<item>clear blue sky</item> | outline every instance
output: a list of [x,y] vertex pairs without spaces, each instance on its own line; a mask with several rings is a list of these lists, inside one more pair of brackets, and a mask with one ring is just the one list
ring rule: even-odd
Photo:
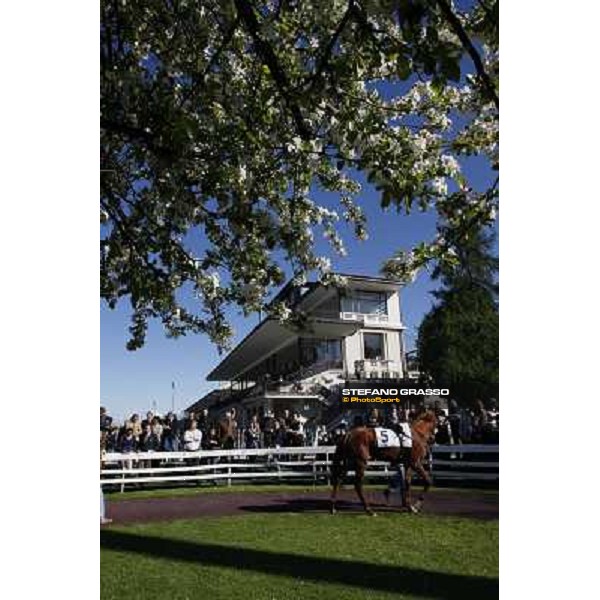
[[[119,420],[133,412],[143,413],[155,407],[161,413],[171,408],[172,395],[171,382],[175,381],[175,407],[178,412],[215,386],[206,382],[205,377],[220,360],[215,347],[203,335],[189,336],[173,340],[165,337],[160,324],[152,323],[149,328],[146,344],[142,349],[132,352],[126,351],[130,310],[127,300],[112,312],[102,303],[101,310],[101,403]],[[353,238],[350,230],[342,226],[348,257],[339,257],[329,250],[326,242],[317,240],[320,248],[330,256],[335,270],[363,274],[378,275],[383,261],[399,248],[407,248],[420,241],[431,238],[435,232],[435,215],[431,213],[414,213],[409,216],[399,214],[393,209],[383,212],[379,205],[379,194],[361,178],[364,185],[359,199],[368,218],[369,240],[360,242]],[[406,335],[407,347],[413,348],[417,326],[433,303],[429,293],[434,287],[426,273],[422,273],[414,284],[407,286],[400,295],[405,324],[408,328]],[[258,321],[257,315],[245,319],[232,308],[230,317],[236,332],[235,342],[239,341]],[[468,171],[473,181],[482,185],[491,174],[480,161],[471,161]],[[334,206],[333,197],[316,193],[316,200],[330,206]]]

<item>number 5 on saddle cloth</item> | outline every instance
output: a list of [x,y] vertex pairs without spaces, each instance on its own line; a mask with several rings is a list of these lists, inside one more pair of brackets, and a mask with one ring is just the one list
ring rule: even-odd
[[398,433],[390,429],[378,427],[375,428],[377,444],[378,448],[412,448],[412,437],[409,424],[407,423],[400,423],[398,426]]

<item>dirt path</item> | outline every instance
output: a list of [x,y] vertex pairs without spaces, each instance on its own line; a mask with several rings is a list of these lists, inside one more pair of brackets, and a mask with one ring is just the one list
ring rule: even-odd
[[[162,521],[210,516],[224,516],[254,513],[281,513],[326,512],[329,508],[329,492],[299,492],[215,493],[168,498],[124,500],[116,502],[107,502],[107,516],[113,519],[115,524]],[[499,512],[498,495],[476,491],[462,492],[438,491],[428,495],[423,509],[423,513],[483,519],[497,519]],[[339,512],[352,512],[361,513],[362,509],[352,489],[340,491],[338,505]],[[398,510],[398,506],[387,508],[381,504],[383,494],[376,492],[369,492],[369,499],[377,513]]]

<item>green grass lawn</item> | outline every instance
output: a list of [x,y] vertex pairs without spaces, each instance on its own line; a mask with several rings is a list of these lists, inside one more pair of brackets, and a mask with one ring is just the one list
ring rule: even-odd
[[101,532],[101,599],[184,600],[247,598],[254,600],[326,600],[437,598],[452,600],[497,598],[498,591],[498,522],[432,516],[386,513],[375,518],[353,514],[332,516],[325,514],[266,514],[175,521],[163,523],[111,527]]

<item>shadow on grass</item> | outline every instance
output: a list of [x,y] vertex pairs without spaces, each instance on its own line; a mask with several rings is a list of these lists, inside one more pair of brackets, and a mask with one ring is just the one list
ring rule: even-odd
[[[498,519],[498,504],[497,499],[488,500],[484,498],[473,501],[461,498],[456,499],[434,498],[430,496],[426,501],[423,508],[425,514],[431,514],[488,520]],[[259,513],[294,513],[317,512],[330,512],[330,500],[326,498],[299,498],[282,500],[276,503],[247,505],[240,506],[240,510]],[[393,498],[389,507],[370,498],[370,507],[381,513],[401,513],[399,498]],[[364,509],[358,501],[354,502],[343,500],[338,500],[336,505],[339,512],[350,512],[364,514]]]
[[362,562],[282,553],[163,538],[113,530],[101,530],[101,548],[124,552],[136,553],[157,558],[196,563],[203,565],[232,568],[294,578],[300,578],[317,582],[341,584],[372,590],[410,594],[449,600],[472,598],[480,600],[498,597],[498,579],[492,578],[442,573],[420,569],[369,564]]
[[[329,498],[299,498],[297,499],[288,499],[282,500],[276,503],[267,504],[247,505],[240,506],[240,509],[245,511],[263,513],[291,513],[320,512],[329,513],[331,505]],[[362,503],[343,500],[336,501],[336,507],[338,511],[364,514]],[[386,507],[385,505],[374,502],[370,502],[370,506],[380,512],[398,512],[398,507]]]

